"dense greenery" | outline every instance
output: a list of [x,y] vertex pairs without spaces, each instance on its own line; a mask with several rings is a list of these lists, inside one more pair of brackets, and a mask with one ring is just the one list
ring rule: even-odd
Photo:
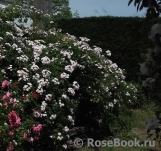
[[157,22],[157,18],[149,21],[144,18],[134,17],[90,17],[88,18],[80,18],[56,20],[56,23],[58,27],[62,29],[64,33],[68,33],[74,35],[78,37],[84,36],[90,38],[91,40],[89,43],[91,46],[96,44],[103,49],[104,54],[107,49],[111,50],[112,54],[110,58],[120,66],[121,68],[126,70],[126,80],[138,82],[138,80],[141,76],[139,63],[143,62],[144,58],[142,54],[145,54],[148,48],[150,47],[154,47],[154,43],[151,42],[148,38],[148,34],[150,31],[151,26],[156,22]]
[[12,0],[12,4],[17,4],[21,6],[25,9],[31,9],[29,8],[33,6],[35,7],[39,10],[43,11],[45,14],[49,14],[54,18],[60,19],[61,18],[66,18],[64,19],[75,17],[79,17],[79,15],[77,11],[76,12],[72,14],[71,10],[69,6],[69,0]]
[[[160,135],[161,129],[159,125],[161,122],[160,113],[161,115],[161,108],[160,110],[161,102],[161,97],[160,93],[161,83],[161,59],[160,61],[161,53],[161,26],[160,21],[152,26],[151,31],[149,34],[148,38],[153,41],[156,47],[154,48],[149,48],[148,51],[145,56],[145,62],[142,63],[140,69],[141,73],[146,76],[146,78],[143,82],[143,86],[149,89],[151,99],[155,102],[155,111],[156,119],[151,119],[147,121],[147,125],[146,126],[147,130],[148,138],[153,138],[151,139],[158,141],[160,144],[161,138],[161,133]],[[161,0],[135,0],[134,3],[134,5],[138,4],[137,9],[138,10],[140,5],[140,11],[143,7],[146,7],[147,8],[147,12],[146,17],[148,19],[155,18],[159,17],[159,16],[161,12]],[[133,0],[129,0],[129,5]],[[141,3],[141,7],[140,4],[140,2]]]
[[[85,37],[79,37],[79,39],[69,34],[63,34],[60,29],[56,28],[53,20],[47,15],[45,15],[33,8],[29,11],[25,11],[18,5],[14,5],[0,10],[0,66],[1,70],[0,75],[1,86],[0,93],[1,98],[0,107],[1,116],[0,117],[0,131],[1,149],[9,151],[15,150],[18,151],[35,149],[35,151],[54,150],[67,149],[66,141],[70,139],[67,133],[72,127],[84,127],[95,132],[98,132],[104,136],[114,132],[120,128],[119,121],[120,109],[125,106],[129,108],[135,106],[136,103],[143,100],[137,99],[139,92],[137,90],[137,85],[132,84],[125,81],[124,71],[109,59],[111,53],[108,49],[103,54],[101,48],[96,46],[88,46],[89,39]],[[41,28],[35,24],[29,28],[27,27],[19,27],[13,22],[15,18],[23,16],[33,18],[35,23],[42,19],[45,25]],[[94,45],[99,45],[99,42],[95,42]]]
[[134,1],[134,6],[136,7],[137,4],[137,11],[140,10],[140,12],[143,8],[147,8],[146,18],[149,19],[155,18],[159,17],[161,10],[161,6],[160,8],[161,2],[161,0],[133,0],[129,0],[128,5],[128,6]]

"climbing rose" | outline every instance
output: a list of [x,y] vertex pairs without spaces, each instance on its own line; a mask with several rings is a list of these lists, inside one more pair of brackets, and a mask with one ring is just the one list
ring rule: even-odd
[[21,124],[21,119],[20,118],[15,111],[11,111],[8,115],[8,118],[10,125],[11,128],[18,128]]
[[40,132],[42,129],[42,124],[38,124],[36,127],[34,124],[32,128],[34,132]]
[[25,133],[24,132],[23,139],[27,139],[27,134]]
[[10,97],[11,93],[10,92],[6,92],[6,94],[0,99],[4,101],[6,100]]
[[2,88],[6,88],[9,84],[10,83],[6,80],[5,79],[2,83]]
[[33,91],[32,93],[35,98],[38,99],[39,98],[39,94],[37,92]]

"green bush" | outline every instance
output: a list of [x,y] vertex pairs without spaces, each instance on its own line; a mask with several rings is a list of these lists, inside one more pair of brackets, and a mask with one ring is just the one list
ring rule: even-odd
[[61,28],[64,33],[68,33],[77,37],[87,37],[92,40],[89,43],[90,46],[97,44],[97,46],[101,47],[104,54],[107,49],[111,50],[112,55],[111,55],[110,59],[114,62],[121,68],[126,70],[127,72],[125,76],[126,76],[126,81],[133,81],[138,82],[140,77],[141,77],[139,63],[143,62],[144,60],[143,56],[141,55],[146,53],[147,48],[154,47],[154,43],[149,40],[148,37],[148,32],[150,32],[151,25],[152,26],[156,21],[160,20],[160,18],[151,20],[150,21],[145,19],[146,18],[132,17],[120,17],[107,16],[103,17],[94,17],[82,18],[62,19],[56,20],[57,27]]
[[160,39],[161,35],[161,24],[157,23],[158,24],[154,24],[151,29],[151,32],[148,38],[152,40],[156,45],[156,47],[154,48],[149,48],[147,54],[144,56],[146,56],[145,60],[146,61],[139,65],[141,66],[140,69],[141,73],[144,75],[144,79],[142,82],[143,87],[147,88],[147,89],[150,93],[150,95],[152,99],[153,102],[160,106],[161,97],[160,93],[161,83],[160,76],[161,78],[161,65],[160,61],[161,53],[161,43]]
[[[129,106],[134,105],[137,101],[137,88],[132,84],[125,83],[124,71],[109,59],[110,51],[106,51],[106,56],[102,54],[102,49],[96,46],[90,47],[88,43],[89,39],[82,37],[78,39],[71,35],[61,33],[61,30],[54,28],[53,20],[50,19],[48,15],[44,15],[34,9],[25,13],[21,7],[13,5],[0,10],[0,25],[1,29],[0,36],[0,66],[1,70],[0,79],[2,83],[0,92],[1,96],[1,103],[0,109],[1,113],[0,120],[0,144],[3,151],[8,147],[8,151],[15,150],[17,151],[34,149],[38,151],[49,150],[58,150],[67,148],[66,142],[70,139],[66,132],[73,127],[84,127],[95,131],[99,131],[107,135],[106,132],[113,132],[118,125],[117,119],[119,114],[119,109],[123,106]],[[25,27],[19,27],[12,21],[16,17],[21,16],[26,17],[30,16],[34,21],[34,25],[29,28]],[[41,23],[45,26],[40,27],[40,20],[45,21]]]

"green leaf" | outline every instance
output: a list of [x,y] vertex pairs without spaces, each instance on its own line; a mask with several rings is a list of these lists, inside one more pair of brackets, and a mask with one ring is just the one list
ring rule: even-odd
[[140,12],[143,8],[143,2],[142,5],[140,7]]
[[129,0],[128,5],[129,6],[133,0]]
[[136,8],[136,4],[139,3],[140,5],[141,0],[135,0],[134,5]]
[[135,0],[134,5],[136,8],[136,4],[139,2],[136,0]]
[[139,10],[140,2],[137,6],[137,12]]

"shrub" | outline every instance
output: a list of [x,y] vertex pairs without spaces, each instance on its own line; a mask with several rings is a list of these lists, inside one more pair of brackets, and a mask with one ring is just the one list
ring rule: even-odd
[[[44,15],[34,9],[28,12],[25,17],[31,16],[34,20],[34,25],[30,27],[17,26],[13,21],[15,17],[22,16],[23,11],[21,7],[17,6],[10,6],[0,11],[0,24],[1,28],[0,37],[0,63],[1,70],[0,79],[2,83],[0,92],[1,96],[1,104],[0,109],[1,113],[0,120],[0,127],[1,149],[9,151],[14,150],[19,151],[24,150],[60,150],[60,148],[67,148],[66,142],[70,139],[66,132],[73,127],[85,127],[89,129],[100,130],[113,132],[117,124],[117,119],[119,112],[119,108],[123,105],[134,105],[136,100],[137,90],[133,84],[129,84],[125,82],[124,71],[115,64],[111,60],[107,59],[110,54],[109,49],[106,56],[101,54],[102,49],[95,46],[92,49],[88,44],[89,38],[82,37],[78,40],[73,36],[68,34],[62,34],[60,29],[54,28],[53,20],[48,17],[48,15]],[[44,21],[43,26],[39,28],[36,22],[40,19]]]
[[142,86],[147,88],[149,91],[151,98],[153,101],[154,102],[158,104],[156,105],[160,105],[161,98],[160,91],[161,82],[160,77],[161,72],[160,68],[161,63],[160,59],[161,53],[161,44],[160,40],[161,34],[161,24],[159,24],[157,23],[152,26],[151,32],[149,36],[149,40],[150,38],[156,45],[157,46],[153,49],[154,48],[150,48],[149,47],[148,52],[146,55],[146,61],[139,65],[141,66],[140,69],[141,72],[144,76],[144,81],[142,82]]

